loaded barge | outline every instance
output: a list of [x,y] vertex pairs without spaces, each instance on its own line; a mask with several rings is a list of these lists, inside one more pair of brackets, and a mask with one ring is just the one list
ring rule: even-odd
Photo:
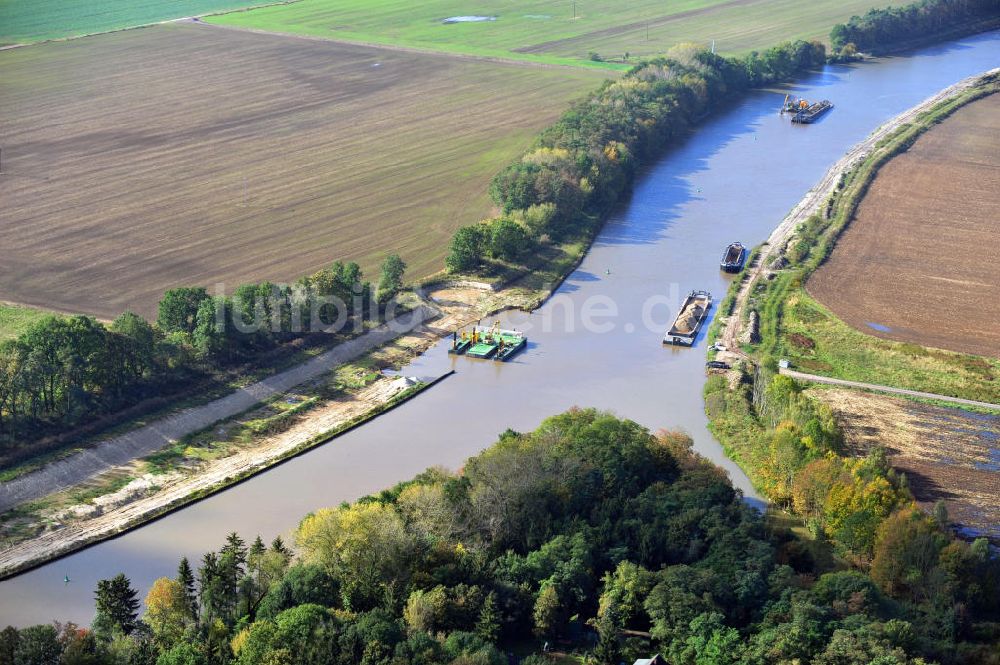
[[460,355],[464,354],[470,357],[485,359],[493,359],[500,362],[506,361],[525,348],[527,344],[527,340],[523,333],[513,330],[500,329],[498,320],[491,328],[481,331],[474,327],[471,332],[453,333],[452,345],[449,349],[450,354]]
[[692,291],[685,300],[673,324],[664,336],[663,343],[684,346],[692,346],[712,304],[711,294],[706,291]]
[[828,111],[833,108],[833,104],[827,100],[823,100],[812,104],[807,107],[796,112],[791,121],[800,124],[808,124],[812,123]]
[[721,261],[720,266],[723,271],[733,273],[739,273],[743,268],[747,258],[748,252],[746,247],[739,242],[734,242],[728,246]]

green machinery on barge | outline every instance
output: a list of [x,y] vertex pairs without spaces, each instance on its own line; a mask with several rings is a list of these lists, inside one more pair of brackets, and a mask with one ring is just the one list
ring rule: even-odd
[[475,326],[471,331],[466,331],[453,333],[453,338],[449,353],[457,355],[466,355],[473,358],[490,359],[502,362],[508,360],[527,346],[527,340],[523,333],[513,330],[507,330],[501,329],[498,321],[488,329],[478,330]]

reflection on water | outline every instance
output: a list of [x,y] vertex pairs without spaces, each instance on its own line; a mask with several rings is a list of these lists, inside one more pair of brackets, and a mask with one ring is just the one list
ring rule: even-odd
[[[0,625],[45,622],[54,618],[85,623],[92,618],[92,596],[96,581],[124,571],[143,595],[157,576],[173,575],[181,555],[197,560],[205,550],[221,546],[225,533],[236,530],[248,538],[286,533],[310,510],[379,490],[435,464],[454,467],[493,441],[505,428],[532,430],[542,418],[576,405],[606,408],[653,428],[682,428],[693,436],[697,450],[725,468],[737,486],[755,497],[745,475],[725,456],[706,428],[702,398],[705,351],[703,338],[694,349],[661,346],[660,338],[682,296],[693,289],[707,289],[721,300],[730,278],[718,270],[719,256],[730,241],[758,244],[835,160],[879,124],[957,80],[995,66],[1000,33],[993,33],[895,58],[856,66],[833,66],[790,88],[758,93],[702,125],[684,144],[648,169],[598,239],[589,255],[549,304],[531,316],[519,313],[504,317],[506,326],[530,331],[531,347],[507,364],[449,356],[445,340],[402,372],[409,376],[432,376],[454,367],[457,374],[398,409],[318,449],[225,492],[136,531],[0,584]],[[776,113],[785,92],[808,98],[827,98],[837,105],[823,123],[795,127]],[[580,323],[584,304],[598,296],[613,304],[618,315],[604,319],[608,332],[589,331]],[[649,298],[659,296],[672,306],[648,309]],[[644,325],[644,314],[660,327]]]

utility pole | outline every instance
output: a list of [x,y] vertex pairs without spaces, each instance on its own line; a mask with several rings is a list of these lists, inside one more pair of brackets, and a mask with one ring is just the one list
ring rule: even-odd
[[576,6],[576,0],[573,0],[573,19],[576,19],[577,17]]

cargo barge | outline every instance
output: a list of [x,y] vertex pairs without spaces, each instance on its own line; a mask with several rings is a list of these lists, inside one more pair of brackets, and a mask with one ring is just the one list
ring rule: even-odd
[[812,104],[806,108],[798,111],[792,118],[792,123],[804,124],[808,124],[812,123],[828,111],[833,108],[833,104],[827,100],[823,100]]
[[721,269],[726,272],[737,273],[743,269],[747,258],[748,252],[746,247],[739,242],[734,242],[727,247],[720,265]]
[[685,300],[673,324],[663,337],[663,344],[668,344],[684,346],[692,346],[712,304],[711,294],[706,291],[692,291]]
[[471,332],[454,333],[449,353],[483,359],[493,359],[499,362],[508,360],[526,347],[527,340],[523,333],[513,330],[500,329],[498,321],[494,326],[487,330],[479,331],[474,326]]

